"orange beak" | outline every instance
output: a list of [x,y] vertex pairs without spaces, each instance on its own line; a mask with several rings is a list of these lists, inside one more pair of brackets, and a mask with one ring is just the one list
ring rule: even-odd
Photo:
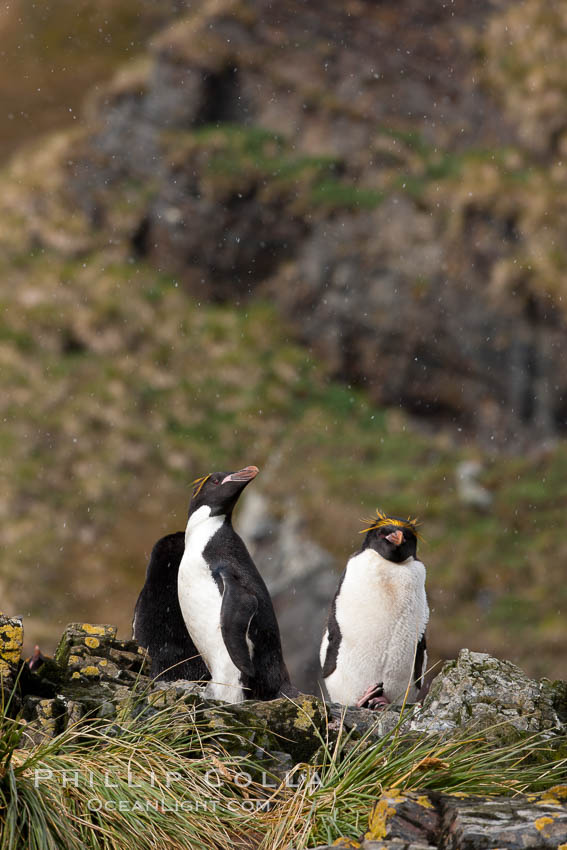
[[221,483],[222,484],[228,481],[239,482],[247,482],[253,479],[258,474],[259,470],[257,466],[249,466],[230,474],[225,477]]
[[401,544],[404,538],[403,532],[398,530],[399,531],[392,532],[391,534],[387,535],[385,539],[397,546]]

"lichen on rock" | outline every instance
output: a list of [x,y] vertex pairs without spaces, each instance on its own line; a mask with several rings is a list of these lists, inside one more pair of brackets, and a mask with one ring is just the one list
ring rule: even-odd
[[[461,729],[467,734],[473,730],[497,745],[514,736],[544,733],[560,751],[565,730],[561,715],[566,683],[531,680],[511,663],[463,649],[456,661],[447,662],[435,681],[423,706],[408,706],[402,713],[396,706],[380,712],[325,703],[315,696],[304,694],[267,701],[248,701],[233,705],[206,699],[203,684],[182,681],[155,683],[148,677],[149,659],[133,640],[119,640],[115,626],[74,623],[66,628],[53,659],[45,658],[37,671],[30,671],[20,656],[24,628],[19,618],[3,618],[0,622],[6,636],[2,660],[12,674],[10,713],[24,724],[23,746],[32,747],[43,740],[55,737],[72,725],[154,715],[173,706],[181,724],[197,724],[203,740],[211,739],[236,757],[250,759],[261,769],[280,779],[296,765],[318,765],[324,746],[337,745],[344,757],[360,744],[370,746],[398,732],[412,740],[425,733],[434,736]],[[386,820],[380,814],[391,814],[383,799],[368,830],[373,839],[387,839]],[[564,804],[565,790],[560,787],[537,802],[541,818],[548,816],[546,806]],[[435,819],[434,801],[424,794],[407,803],[430,811],[430,817]],[[421,843],[423,836],[404,834],[395,838]],[[401,802],[401,792],[393,789],[389,796]],[[435,767],[448,767],[437,758]]]
[[10,617],[0,614],[0,674],[4,680],[8,680],[14,675],[18,662],[20,658],[23,644],[23,622],[21,617]]
[[[433,792],[402,792],[397,789],[389,789],[381,795],[369,814],[368,830],[360,842],[345,838],[338,841],[331,847],[359,847],[363,850],[423,850],[437,848],[441,850],[488,850],[492,848],[557,850],[567,838],[567,804],[549,798],[549,793],[495,798]],[[330,850],[331,845],[324,845],[316,850]]]
[[528,677],[514,664],[494,658],[487,654],[462,649],[456,661],[446,662],[440,674],[433,682],[422,709],[411,722],[411,728],[416,731],[445,733],[460,728],[475,729],[494,741],[505,741],[523,734],[547,732],[550,736],[560,734],[564,729],[554,705],[553,695],[549,687]]

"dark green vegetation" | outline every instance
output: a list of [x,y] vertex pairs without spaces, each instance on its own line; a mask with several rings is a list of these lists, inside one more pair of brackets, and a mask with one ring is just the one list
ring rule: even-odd
[[215,194],[249,192],[252,184],[260,187],[259,201],[272,202],[277,199],[290,204],[291,211],[300,214],[321,206],[342,209],[361,207],[374,208],[382,199],[381,193],[357,187],[347,180],[342,180],[336,175],[342,165],[337,159],[327,156],[303,156],[291,153],[290,146],[281,136],[255,126],[246,126],[228,123],[218,126],[207,126],[191,132],[166,134],[165,144],[174,166],[184,161],[187,156],[197,157],[204,184]]

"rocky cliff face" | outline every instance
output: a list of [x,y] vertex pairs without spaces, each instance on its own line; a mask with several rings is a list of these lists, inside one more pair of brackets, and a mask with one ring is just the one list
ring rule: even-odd
[[[420,3],[331,2],[316,12],[306,3],[194,2],[189,15],[155,38],[146,58],[121,73],[89,102],[87,129],[61,151],[57,197],[46,197],[41,188],[30,203],[35,239],[74,255],[111,242],[177,276],[197,297],[239,303],[253,294],[270,298],[291,321],[299,338],[324,356],[336,377],[367,388],[376,402],[403,407],[427,421],[455,426],[493,445],[495,440],[517,450],[527,437],[548,438],[564,430],[566,384],[560,367],[566,353],[567,333],[561,299],[564,283],[560,267],[562,171],[543,171],[513,120],[503,119],[495,96],[503,94],[496,55],[507,16],[506,4],[497,17],[489,2],[447,11]],[[553,22],[538,21],[542,36],[553,40]],[[478,54],[489,56],[484,77]]]

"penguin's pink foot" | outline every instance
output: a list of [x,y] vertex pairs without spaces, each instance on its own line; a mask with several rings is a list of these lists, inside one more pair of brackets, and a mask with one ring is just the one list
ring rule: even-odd
[[383,695],[383,682],[372,684],[357,701],[356,706],[360,708],[368,708],[372,710],[378,710],[383,708],[391,702]]
[[380,696],[369,700],[365,707],[371,710],[382,710],[386,708],[390,704],[388,699],[384,696]]

